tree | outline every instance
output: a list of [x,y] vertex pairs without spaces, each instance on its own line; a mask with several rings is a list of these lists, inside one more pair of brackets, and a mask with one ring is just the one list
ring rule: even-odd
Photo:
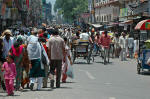
[[72,21],[77,18],[77,16],[84,12],[87,12],[88,8],[88,0],[56,0],[54,7],[54,11],[57,12],[58,10],[58,14],[62,14],[65,19],[65,20],[70,21]]

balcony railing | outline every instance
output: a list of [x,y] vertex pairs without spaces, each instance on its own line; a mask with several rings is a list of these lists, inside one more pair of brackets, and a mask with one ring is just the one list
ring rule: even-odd
[[95,4],[95,8],[97,8],[108,5],[118,2],[120,1],[118,0],[109,0],[107,1],[103,1]]

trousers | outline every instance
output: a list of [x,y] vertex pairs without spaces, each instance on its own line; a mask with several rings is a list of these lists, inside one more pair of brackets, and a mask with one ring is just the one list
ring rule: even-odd
[[8,94],[8,95],[13,93],[14,89],[14,79],[5,79],[5,82],[6,90]]
[[50,74],[53,76],[49,79],[54,80],[55,70],[56,68],[56,86],[60,86],[61,73],[62,65],[62,60],[51,60],[50,65]]
[[45,71],[45,75],[46,75],[43,79],[43,87],[47,87],[48,76],[49,66],[45,65],[44,67]]
[[[41,89],[42,81],[43,81],[43,77],[38,77],[37,80],[37,88],[38,90]],[[33,83],[33,85],[36,81],[36,78],[30,78],[30,84]]]
[[121,61],[125,61],[127,56],[126,49],[127,48],[122,48],[121,51],[120,55],[121,53]]

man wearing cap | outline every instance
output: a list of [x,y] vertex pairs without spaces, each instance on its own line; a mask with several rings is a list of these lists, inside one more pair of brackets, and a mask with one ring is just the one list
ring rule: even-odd
[[7,29],[7,31],[6,29],[3,33],[4,38],[3,39],[4,44],[3,49],[3,53],[5,59],[6,57],[7,56],[9,51],[11,48],[13,44],[13,38],[11,37],[12,35],[11,31]]

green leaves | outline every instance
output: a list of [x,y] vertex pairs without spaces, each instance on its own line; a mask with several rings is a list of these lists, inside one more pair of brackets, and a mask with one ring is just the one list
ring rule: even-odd
[[87,12],[88,8],[88,0],[56,0],[54,7],[54,11],[57,12],[58,10],[58,14],[62,14],[63,15],[65,19],[73,21],[73,19],[74,19],[79,15],[82,13]]

